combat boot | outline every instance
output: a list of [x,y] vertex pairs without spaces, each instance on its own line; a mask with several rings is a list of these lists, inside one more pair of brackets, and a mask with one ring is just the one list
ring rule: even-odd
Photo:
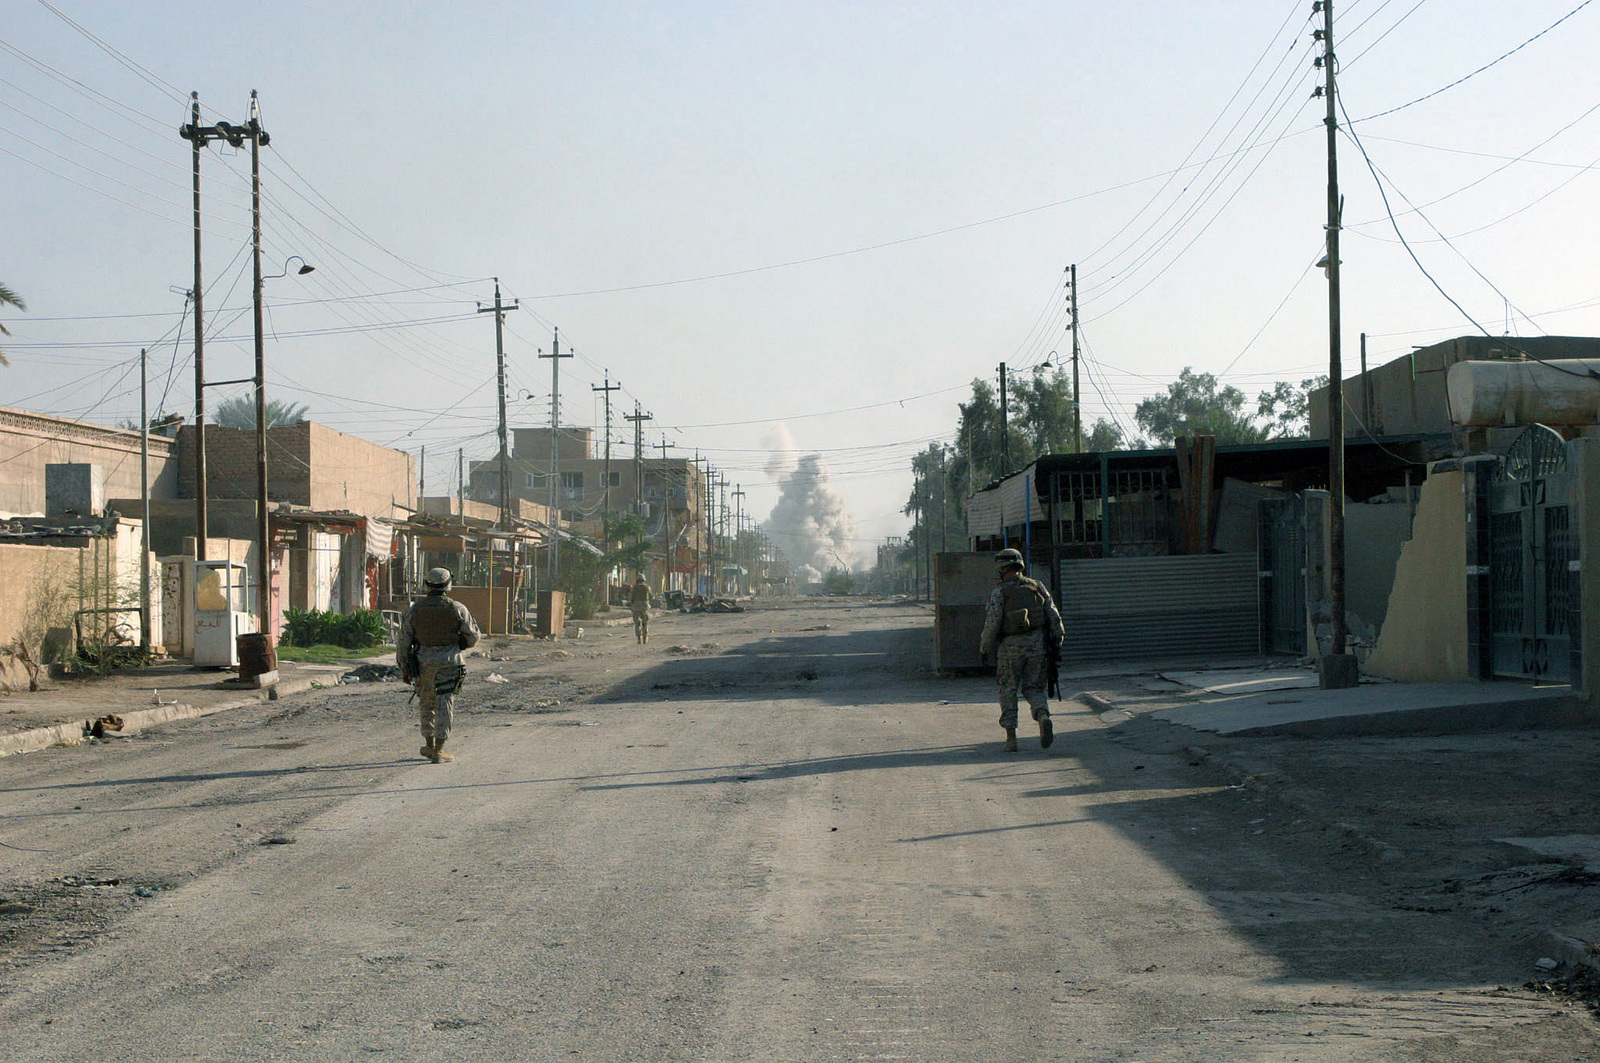
[[1016,752],[1018,748],[1015,728],[1005,728],[1006,736],[1004,746],[1004,751],[1009,752]]
[[1040,744],[1041,748],[1047,748],[1052,745],[1054,738],[1052,721],[1048,713],[1038,719]]
[[429,738],[424,740],[424,744],[419,750],[419,755],[427,760],[437,763],[437,759],[433,745],[433,739]]
[[443,751],[446,739],[435,739],[433,743],[433,755],[432,759],[434,763],[444,763],[453,762],[455,758],[450,754]]

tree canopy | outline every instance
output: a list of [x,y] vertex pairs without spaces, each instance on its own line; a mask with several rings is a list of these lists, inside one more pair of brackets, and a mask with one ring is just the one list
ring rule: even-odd
[[[223,401],[212,412],[213,422],[220,426],[233,428],[250,429],[256,428],[256,406],[254,396],[240,396]],[[297,424],[305,420],[304,414],[309,410],[307,406],[268,400],[265,409],[267,427]]]

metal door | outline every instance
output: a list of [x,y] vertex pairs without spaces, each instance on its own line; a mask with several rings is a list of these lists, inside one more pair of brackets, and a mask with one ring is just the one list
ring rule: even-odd
[[1490,486],[1490,606],[1492,667],[1495,675],[1564,683],[1572,680],[1572,654],[1576,646],[1577,542],[1570,525],[1569,486],[1565,441],[1551,429],[1536,424],[1520,434],[1494,472]]
[[1261,618],[1261,643],[1264,652],[1303,655],[1307,652],[1306,585],[1306,516],[1303,496],[1261,499],[1259,505],[1258,548],[1258,577],[1260,581]]

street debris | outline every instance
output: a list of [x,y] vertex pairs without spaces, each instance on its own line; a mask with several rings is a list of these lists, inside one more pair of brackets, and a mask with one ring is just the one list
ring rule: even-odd
[[93,721],[86,721],[83,725],[83,732],[85,736],[99,739],[105,737],[107,732],[120,732],[124,726],[124,721],[120,716],[109,714]]
[[500,684],[504,684],[510,681],[498,673],[490,673],[484,677],[487,682]]
[[346,685],[367,682],[397,682],[400,674],[397,665],[377,663],[373,662],[361,665],[341,675],[339,682]]

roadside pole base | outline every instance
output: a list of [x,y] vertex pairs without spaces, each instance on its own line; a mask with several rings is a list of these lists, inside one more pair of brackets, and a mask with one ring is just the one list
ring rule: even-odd
[[1320,661],[1320,689],[1346,689],[1356,687],[1360,680],[1358,663],[1354,654],[1326,654]]

